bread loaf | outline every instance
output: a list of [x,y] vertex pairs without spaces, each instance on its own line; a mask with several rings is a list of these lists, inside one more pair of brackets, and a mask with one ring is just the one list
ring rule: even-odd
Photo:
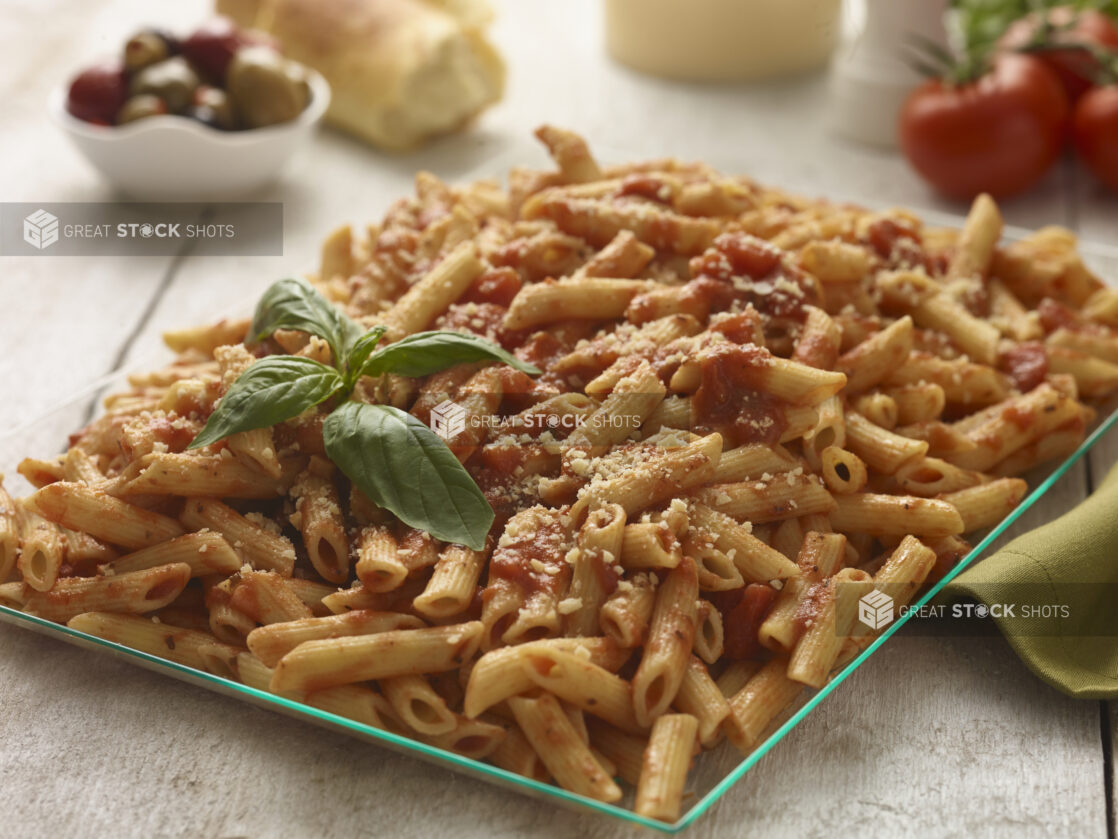
[[485,0],[217,0],[218,11],[234,19],[239,25],[267,31],[281,42],[285,55],[319,71],[332,86],[332,100],[325,120],[382,148],[406,151],[434,136],[457,130],[503,94],[504,63],[486,38],[482,29],[491,13]]

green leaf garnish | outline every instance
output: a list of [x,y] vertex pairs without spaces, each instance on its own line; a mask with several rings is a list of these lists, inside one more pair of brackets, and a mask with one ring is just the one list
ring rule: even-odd
[[443,441],[415,417],[391,406],[348,402],[334,411],[325,421],[323,432],[326,453],[350,480],[374,503],[390,511],[406,524],[429,533],[437,539],[481,550],[494,520],[493,509],[472,478]]
[[362,336],[355,342],[346,359],[346,372],[347,384],[351,387],[355,384],[357,379],[362,375],[362,369],[370,356],[375,350],[381,339],[387,330],[386,326],[377,326]]
[[202,430],[189,445],[189,450],[206,446],[235,433],[271,426],[292,418],[319,404],[341,390],[344,384],[341,375],[333,368],[310,359],[293,356],[271,356],[254,363],[237,379],[224,396]]
[[377,376],[387,372],[409,377],[422,377],[461,363],[485,360],[494,360],[502,362],[530,375],[538,375],[542,372],[533,365],[522,361],[492,342],[470,334],[446,331],[430,331],[410,335],[372,354],[363,365],[362,375]]
[[342,403],[324,420],[323,435],[327,455],[368,499],[396,515],[403,523],[429,533],[437,539],[482,550],[495,516],[489,502],[446,443],[418,419],[394,407],[349,401],[359,377],[392,373],[412,378],[428,375],[461,363],[490,360],[504,363],[533,376],[542,372],[489,341],[465,333],[433,331],[411,335],[378,350],[386,328],[381,325],[365,332],[303,279],[284,279],[270,286],[257,305],[248,342],[264,341],[278,329],[300,330],[327,340],[333,354],[333,367],[300,356],[270,355],[252,365],[235,381],[188,449],[206,446],[235,433],[274,425],[295,417],[335,396]]
[[290,329],[306,332],[326,340],[333,353],[335,364],[339,364],[362,335],[363,329],[332,304],[305,280],[298,278],[287,278],[274,283],[264,294],[257,305],[248,340],[253,343],[269,338],[277,329]]

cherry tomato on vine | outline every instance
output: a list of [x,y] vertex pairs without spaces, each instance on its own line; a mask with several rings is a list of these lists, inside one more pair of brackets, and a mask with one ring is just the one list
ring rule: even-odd
[[1076,148],[1083,162],[1097,178],[1111,188],[1118,191],[1118,83],[1092,89],[1081,98],[1076,107],[1073,122],[1073,136]]
[[902,108],[899,129],[901,148],[918,173],[942,193],[967,200],[984,191],[1000,197],[1018,193],[1039,180],[1059,156],[1065,135],[1069,111],[1067,99],[1057,78],[1037,59],[1024,54],[1004,53],[995,56],[986,71],[976,78],[956,83],[945,79],[931,79],[912,92]]
[[[1095,9],[1077,10],[1069,6],[1058,6],[1047,11],[1044,19],[1034,12],[1014,22],[999,41],[999,48],[1006,50],[1029,49],[1039,38],[1048,40],[1047,47],[1031,52],[1059,77],[1069,99],[1073,103],[1090,89],[1100,69],[1098,60],[1086,48],[1071,46],[1058,49],[1052,47],[1063,44],[1087,45],[1112,50],[1118,48],[1118,25],[1113,18]],[[1044,32],[1045,20],[1049,28]]]

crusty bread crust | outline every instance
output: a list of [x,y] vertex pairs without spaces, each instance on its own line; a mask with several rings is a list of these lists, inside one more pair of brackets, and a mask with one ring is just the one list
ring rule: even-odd
[[261,29],[280,39],[286,55],[319,71],[332,86],[332,100],[325,119],[331,124],[385,149],[408,150],[437,135],[456,130],[502,96],[505,76],[504,64],[477,24],[487,19],[487,4],[478,0],[457,0],[452,5],[440,0],[218,0],[217,9],[242,25]]

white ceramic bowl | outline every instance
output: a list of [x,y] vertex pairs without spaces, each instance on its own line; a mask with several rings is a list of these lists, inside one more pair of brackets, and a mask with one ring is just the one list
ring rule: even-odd
[[49,101],[50,113],[81,153],[111,184],[132,197],[144,200],[205,201],[230,199],[244,196],[274,181],[291,155],[310,138],[329,105],[330,89],[323,76],[307,68],[311,100],[296,120],[262,128],[224,132],[182,116],[166,115],[147,118],[122,126],[108,127],[91,124],[74,117],[66,109],[68,84],[54,90]]

